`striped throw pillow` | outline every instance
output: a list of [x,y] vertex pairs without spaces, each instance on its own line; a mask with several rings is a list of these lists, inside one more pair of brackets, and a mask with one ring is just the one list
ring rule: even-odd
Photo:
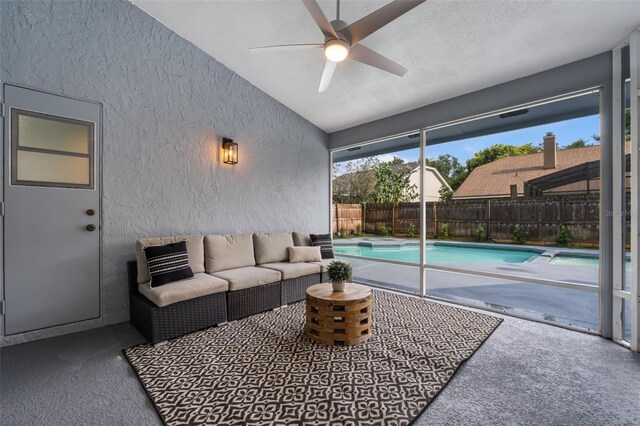
[[151,276],[150,287],[156,287],[173,282],[195,277],[189,265],[188,260],[188,255],[186,247],[186,241],[181,241],[160,246],[152,246],[144,248],[145,255],[147,262],[150,278]]
[[334,255],[331,234],[310,234],[311,241],[311,245],[320,247],[322,259],[333,259]]

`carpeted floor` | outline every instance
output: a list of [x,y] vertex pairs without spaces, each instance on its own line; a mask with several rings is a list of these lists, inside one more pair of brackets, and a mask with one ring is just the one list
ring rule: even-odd
[[[600,337],[510,317],[504,317],[504,321],[469,360],[463,364],[455,375],[418,419],[417,425],[623,425],[639,424],[637,406],[640,399],[640,355]],[[4,348],[0,348],[0,425],[160,425],[161,421],[130,366],[122,354],[121,350],[145,341],[129,322],[88,331]]]
[[372,425],[377,424],[406,425],[416,418],[446,384],[462,362],[466,361],[501,322],[499,318],[453,307],[376,290],[373,294],[373,334],[365,344],[354,346],[327,346],[311,342],[304,334],[305,303],[301,302],[273,311],[252,316],[223,327],[213,328],[169,341],[162,345],[140,345],[124,351],[166,424],[251,425],[295,424],[316,425],[335,424]]

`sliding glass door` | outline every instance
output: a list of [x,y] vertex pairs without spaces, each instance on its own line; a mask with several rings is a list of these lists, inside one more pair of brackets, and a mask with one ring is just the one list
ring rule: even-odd
[[545,322],[599,332],[599,267],[600,139],[599,90],[592,90],[469,122],[431,130],[427,133],[426,164],[439,170],[451,186],[451,191],[438,201],[426,203],[426,223],[425,278],[427,295],[464,304]]
[[477,118],[430,128],[333,152],[333,228],[336,253],[354,264],[354,280],[378,287],[436,298],[560,325],[599,332],[599,293],[600,111],[600,91],[593,89]]
[[419,197],[420,193],[419,140],[417,133],[413,133],[332,153],[332,227],[334,238],[334,250],[339,258],[347,259],[352,263],[354,271],[354,281],[413,294],[420,294],[420,214]]
[[612,163],[613,167],[612,186],[613,207],[609,214],[613,229],[612,248],[613,255],[611,320],[612,324],[611,337],[616,341],[636,351],[640,350],[640,299],[639,295],[640,263],[640,219],[638,213],[640,209],[639,177],[640,173],[639,139],[640,135],[640,110],[639,106],[640,88],[640,30],[636,30],[619,46],[613,49],[612,56],[613,83],[612,88]]

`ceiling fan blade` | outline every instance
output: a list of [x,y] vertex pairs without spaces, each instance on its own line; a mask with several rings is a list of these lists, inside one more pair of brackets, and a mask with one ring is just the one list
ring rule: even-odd
[[302,0],[303,3],[320,29],[326,37],[337,38],[338,37],[334,29],[322,11],[316,0]]
[[326,91],[330,84],[333,75],[337,65],[337,62],[326,60],[320,82],[318,92],[322,92]]
[[359,44],[352,47],[349,52],[349,58],[355,61],[380,69],[399,76],[404,76],[408,70],[395,62],[372,50]]
[[356,44],[366,37],[399,17],[427,0],[396,0],[379,9],[344,28],[341,32],[349,37],[352,46]]
[[317,48],[321,48],[325,46],[322,44],[289,44],[287,45],[281,45],[263,46],[250,48],[249,50],[255,52],[264,52],[279,51],[302,50]]

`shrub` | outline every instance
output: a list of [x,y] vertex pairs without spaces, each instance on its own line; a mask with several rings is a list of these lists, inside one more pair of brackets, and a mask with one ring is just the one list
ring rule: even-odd
[[513,233],[513,237],[516,243],[519,244],[524,244],[525,240],[525,233],[523,228],[518,224],[517,223],[514,227]]
[[327,268],[327,272],[330,280],[333,282],[335,281],[340,282],[352,282],[352,267],[348,264],[344,262],[333,260]]
[[476,238],[477,241],[485,241],[486,239],[486,233],[485,229],[483,225],[478,225],[474,231]]
[[378,226],[378,232],[383,236],[387,236],[391,235],[392,231],[392,229],[386,225],[384,224],[382,224]]
[[346,228],[343,226],[341,226],[338,231],[338,236],[343,237],[345,237],[347,234]]
[[415,224],[411,223],[408,227],[408,234],[410,238],[414,238],[416,233],[416,229]]
[[448,239],[449,237],[449,229],[448,224],[442,224],[441,226],[441,230],[440,237],[443,239]]
[[362,232],[362,227],[360,223],[355,224],[354,235],[359,236]]
[[452,200],[453,194],[454,196],[454,191],[445,187],[441,187],[439,191],[438,190],[440,198],[443,201],[447,201]]
[[571,229],[567,226],[562,225],[564,226],[561,226],[560,230],[556,239],[556,243],[560,246],[562,247],[566,247],[570,245],[572,241],[572,236]]

